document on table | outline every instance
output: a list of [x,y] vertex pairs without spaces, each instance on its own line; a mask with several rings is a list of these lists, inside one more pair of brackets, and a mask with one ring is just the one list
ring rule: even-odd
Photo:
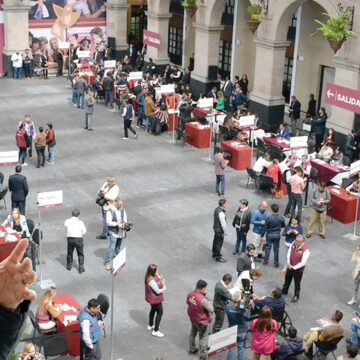
[[331,193],[335,193],[339,195],[342,193],[337,189],[331,189]]
[[64,318],[63,324],[66,326],[70,323],[77,320],[77,315],[65,315]]
[[5,241],[8,242],[16,242],[18,240],[16,236],[12,234],[8,234],[5,238]]
[[63,305],[62,303],[63,309],[64,311],[68,311],[71,310],[75,312],[77,312],[77,309],[76,308],[71,306],[66,303],[64,303]]

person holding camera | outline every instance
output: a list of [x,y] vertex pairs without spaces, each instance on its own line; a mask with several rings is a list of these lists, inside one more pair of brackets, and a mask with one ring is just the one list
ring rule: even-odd
[[[237,279],[232,289],[229,290],[232,295],[239,290],[242,295],[245,293],[249,293],[249,295],[253,295],[253,285],[254,281],[257,281],[262,275],[262,271],[258,268],[254,268],[256,269],[246,270],[248,271],[243,271]],[[260,298],[255,295],[254,299],[255,298]]]
[[108,233],[108,227],[106,219],[106,214],[110,207],[114,205],[115,200],[119,194],[119,187],[115,184],[115,180],[113,177],[109,177],[107,181],[103,185],[99,191],[98,196],[96,202],[102,209],[103,225],[103,229],[100,235],[95,238],[100,239],[107,239]]
[[125,224],[127,223],[127,217],[126,212],[123,206],[123,202],[118,196],[115,200],[115,204],[111,206],[107,212],[106,217],[109,232],[110,240],[109,246],[106,257],[105,264],[105,270],[110,271],[111,267],[110,265],[114,257],[116,257],[119,253],[122,241],[126,236]]

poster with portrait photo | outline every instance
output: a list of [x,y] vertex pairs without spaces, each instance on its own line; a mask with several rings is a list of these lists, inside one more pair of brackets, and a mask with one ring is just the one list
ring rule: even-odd
[[67,29],[66,34],[66,39],[69,43],[75,47],[79,47],[83,50],[90,50],[92,54],[97,47],[102,52],[101,46],[102,48],[106,41],[106,26],[93,26],[91,27],[74,27]]

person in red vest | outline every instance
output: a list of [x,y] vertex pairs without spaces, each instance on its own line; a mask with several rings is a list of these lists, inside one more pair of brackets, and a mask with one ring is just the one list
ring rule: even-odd
[[[148,330],[152,331],[152,336],[161,338],[165,335],[159,331],[159,327],[161,319],[163,314],[163,310],[162,303],[164,299],[163,297],[163,293],[166,289],[164,278],[161,277],[158,273],[158,266],[154,264],[150,264],[147,269],[145,277],[145,298],[147,302],[151,305],[151,309],[149,315],[149,324],[147,328]],[[155,326],[154,322],[155,313],[156,313]]]
[[195,290],[191,291],[187,296],[187,300],[188,308],[187,312],[191,322],[191,331],[189,339],[189,353],[196,354],[199,350],[195,345],[195,339],[198,333],[199,334],[200,359],[207,359],[207,354],[206,356],[208,346],[207,341],[207,329],[208,325],[211,321],[211,315],[214,311],[212,301],[206,298],[206,290],[207,282],[203,280],[198,280]]
[[286,271],[285,278],[285,282],[282,289],[282,294],[287,294],[293,278],[295,283],[295,288],[294,295],[291,302],[297,302],[300,296],[300,285],[307,261],[310,255],[310,251],[307,244],[304,241],[303,235],[298,235],[292,245],[290,250],[287,255],[288,267]]

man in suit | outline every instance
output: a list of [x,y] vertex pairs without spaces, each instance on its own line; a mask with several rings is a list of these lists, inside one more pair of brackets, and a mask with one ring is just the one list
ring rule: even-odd
[[277,131],[277,136],[278,136],[287,140],[288,141],[290,141],[290,135],[289,131],[284,123],[282,124],[280,124],[279,129]]
[[353,160],[353,154],[355,150],[356,152],[355,139],[356,130],[352,129],[350,133],[347,135],[346,139],[346,143],[344,151],[344,153],[349,159],[351,163]]
[[209,92],[207,97],[209,98],[213,98],[214,100],[214,107],[217,102],[217,88],[215,85],[210,92]]
[[233,89],[233,85],[231,81],[229,76],[227,76],[224,84],[222,89],[225,99],[225,107],[226,109],[229,103],[229,99],[232,93]]
[[223,325],[225,314],[225,308],[229,301],[232,301],[232,296],[228,289],[228,285],[232,282],[232,276],[229,274],[225,274],[222,279],[222,281],[217,282],[215,286],[214,300],[213,302],[215,317],[213,328],[213,333],[216,333],[220,331]]
[[301,103],[295,98],[297,97],[293,96],[291,98],[291,103],[289,109],[290,116],[292,129],[292,136],[296,136],[296,127],[297,119],[301,118],[300,117],[300,115]]
[[130,62],[131,66],[135,66],[136,58],[137,54],[133,44],[131,43],[130,42],[129,47],[127,50],[127,55],[129,56],[130,60]]
[[104,49],[103,56],[104,60],[111,60],[112,58],[111,49],[106,45],[104,45]]
[[15,168],[16,173],[10,176],[8,184],[9,190],[11,193],[12,208],[19,208],[21,215],[25,215],[26,198],[28,194],[28,186],[26,177],[20,174],[22,169],[21,165],[17,165]]

